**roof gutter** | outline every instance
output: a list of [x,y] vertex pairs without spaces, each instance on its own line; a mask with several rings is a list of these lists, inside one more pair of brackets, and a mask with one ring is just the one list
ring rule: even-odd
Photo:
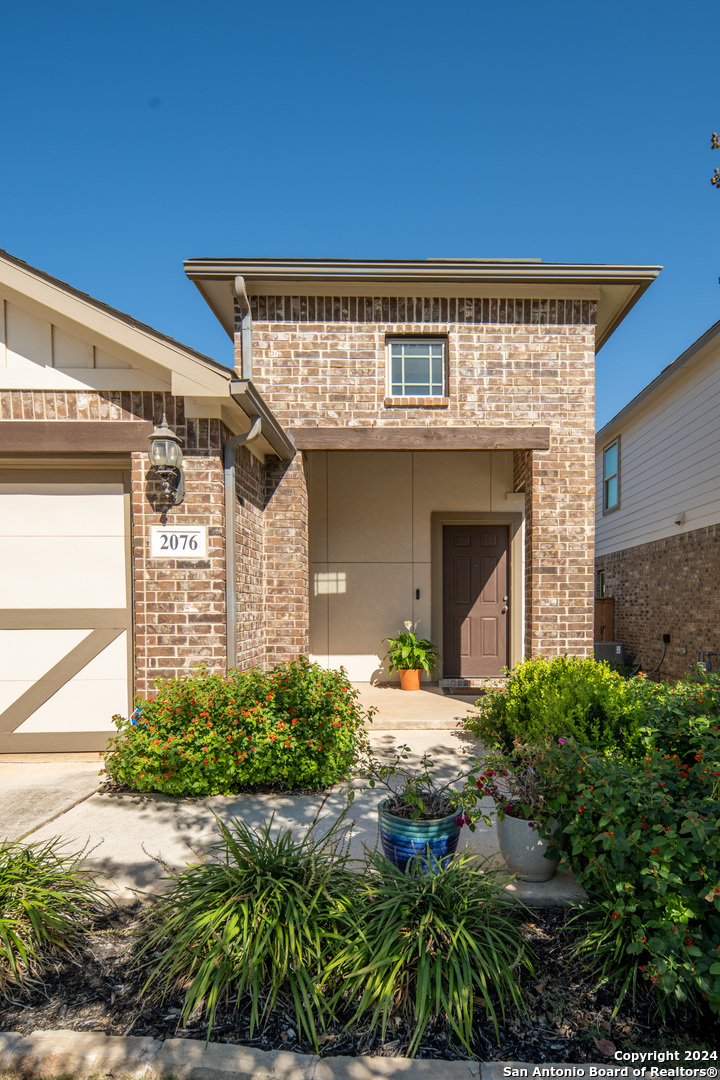
[[239,300],[238,283],[245,289],[245,281],[276,281],[300,279],[318,281],[368,281],[496,283],[534,283],[571,285],[635,283],[649,285],[660,271],[661,267],[636,265],[543,263],[538,260],[414,260],[234,259],[201,258],[185,261],[185,272],[192,280],[234,277],[236,293]]
[[231,437],[223,446],[225,519],[225,558],[226,580],[226,619],[227,667],[228,671],[237,665],[237,599],[236,576],[236,517],[235,513],[236,451],[238,447],[246,445],[261,435],[262,421],[258,415],[253,422],[248,432]]
[[230,381],[230,393],[233,399],[251,421],[258,417],[262,419],[262,435],[277,456],[283,460],[290,461],[296,453],[296,447],[293,439],[281,426],[264,401],[250,380],[243,379]]

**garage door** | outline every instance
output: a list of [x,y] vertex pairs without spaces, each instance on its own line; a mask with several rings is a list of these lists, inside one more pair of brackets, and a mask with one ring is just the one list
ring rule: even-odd
[[125,498],[128,481],[122,473],[9,473],[0,469],[0,753],[101,750],[115,729],[111,717],[116,713],[127,715],[129,696],[128,667],[128,594]]

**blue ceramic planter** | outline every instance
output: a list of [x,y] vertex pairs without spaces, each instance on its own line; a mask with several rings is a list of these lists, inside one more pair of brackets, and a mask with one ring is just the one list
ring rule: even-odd
[[401,819],[385,812],[386,799],[378,807],[380,837],[384,854],[398,869],[405,870],[409,861],[415,857],[428,858],[428,848],[433,860],[440,866],[444,867],[449,863],[457,849],[460,828],[455,821],[455,812],[441,819],[427,821],[419,820],[414,822],[409,819]]

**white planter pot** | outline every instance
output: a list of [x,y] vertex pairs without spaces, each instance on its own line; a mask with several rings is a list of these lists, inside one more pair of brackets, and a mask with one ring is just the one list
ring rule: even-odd
[[[551,879],[555,873],[559,860],[544,858],[550,842],[541,838],[536,828],[530,828],[528,821],[507,816],[497,822],[499,847],[509,869],[514,872],[519,880],[531,882],[541,882]],[[554,833],[559,826],[555,821],[551,826]]]

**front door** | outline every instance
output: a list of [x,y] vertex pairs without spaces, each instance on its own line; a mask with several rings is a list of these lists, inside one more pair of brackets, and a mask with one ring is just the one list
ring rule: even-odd
[[507,624],[509,605],[509,531],[506,525],[444,525],[443,530],[443,674],[449,678],[497,677],[508,664],[507,641]]

